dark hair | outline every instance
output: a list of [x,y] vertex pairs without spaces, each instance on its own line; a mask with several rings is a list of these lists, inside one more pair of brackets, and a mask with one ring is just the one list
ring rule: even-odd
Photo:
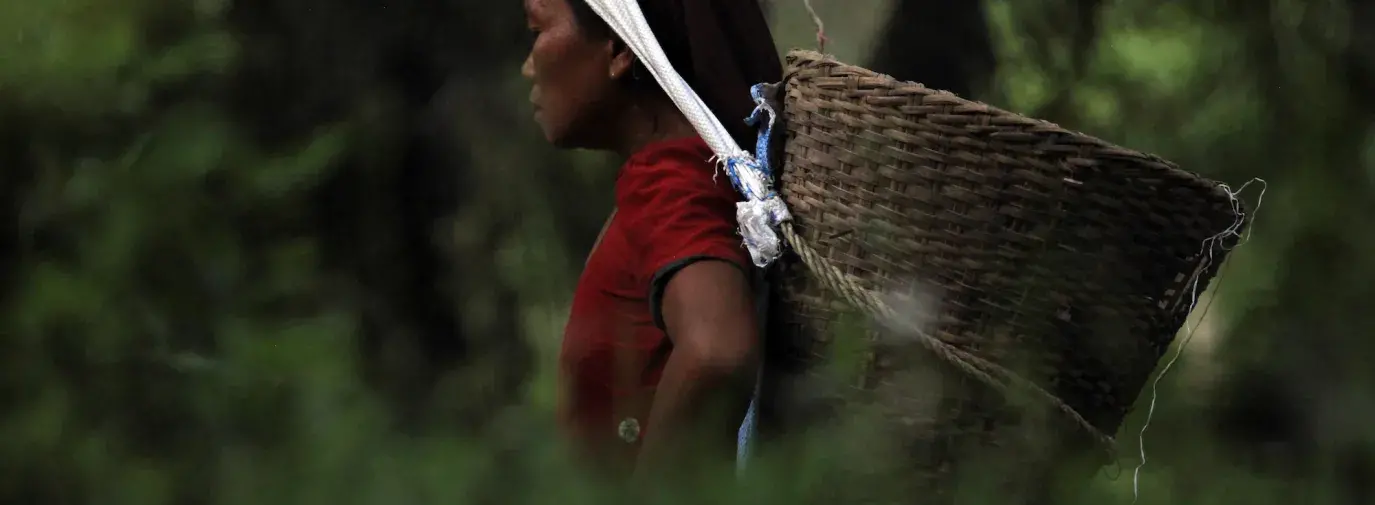
[[[651,2],[639,1],[640,7],[649,26],[668,58],[669,62],[682,76],[689,86],[697,87],[694,77],[689,71],[693,66],[687,31],[681,28],[683,15],[678,2]],[[619,47],[624,47],[624,43],[605,21],[601,19],[585,0],[566,0],[570,6],[577,26],[591,36],[610,39],[616,42]],[[637,58],[629,74],[621,78],[628,87],[637,91],[662,93],[661,89],[647,68]]]
[[[765,16],[755,0],[637,0],[650,29],[654,32],[669,62],[723,124],[741,146],[753,145],[756,132],[743,121],[755,107],[749,93],[750,85],[781,80],[782,69]],[[566,0],[571,8],[574,21],[586,36],[616,41],[619,48],[624,46],[612,29],[600,18],[585,0]],[[663,92],[649,71],[637,61],[629,75],[621,78],[630,89],[663,96]]]

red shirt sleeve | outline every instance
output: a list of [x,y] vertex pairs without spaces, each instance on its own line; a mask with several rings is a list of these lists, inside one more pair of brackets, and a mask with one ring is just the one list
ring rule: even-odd
[[725,174],[718,174],[710,161],[711,153],[699,139],[688,141],[662,143],[644,151],[628,164],[618,180],[618,212],[625,212],[630,219],[630,232],[639,252],[636,269],[641,282],[649,282],[649,302],[655,325],[662,329],[664,325],[659,309],[663,291],[673,274],[695,261],[706,260],[726,261],[740,268],[747,276],[751,275],[752,264],[738,232],[735,211],[740,197]]

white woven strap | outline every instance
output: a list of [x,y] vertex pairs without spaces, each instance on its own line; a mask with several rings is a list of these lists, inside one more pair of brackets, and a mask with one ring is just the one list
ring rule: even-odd
[[[757,266],[765,267],[782,254],[782,243],[776,227],[791,218],[786,206],[772,189],[768,169],[754,156],[739,146],[719,120],[672,66],[644,17],[637,0],[586,0],[590,7],[616,32],[650,72],[668,96],[682,112],[715,155],[715,161],[724,168],[745,200],[737,203],[737,217],[744,242]],[[765,101],[756,96],[756,101],[761,108],[769,108]],[[770,127],[773,122],[773,111],[768,109]],[[751,92],[742,88],[742,94]]]

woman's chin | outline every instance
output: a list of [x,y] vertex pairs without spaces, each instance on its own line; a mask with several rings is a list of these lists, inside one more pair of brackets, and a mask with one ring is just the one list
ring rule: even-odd
[[541,130],[547,142],[557,148],[564,149],[574,148],[576,144],[565,131],[548,127],[541,123]]
[[542,128],[545,140],[550,144],[558,148],[565,148],[566,141],[564,137],[551,130],[546,128]]
[[547,142],[557,148],[564,149],[572,149],[584,147],[581,141],[582,136],[573,134],[576,130],[561,126],[561,123],[554,123],[547,120],[543,113],[537,111],[535,114],[535,121],[544,137]]
[[533,115],[534,122],[540,130],[547,142],[557,145],[557,139],[561,136],[558,131],[545,121],[540,110],[536,110]]

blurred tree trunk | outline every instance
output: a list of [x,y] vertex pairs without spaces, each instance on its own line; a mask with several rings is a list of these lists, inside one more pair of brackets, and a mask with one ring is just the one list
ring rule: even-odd
[[1100,25],[1099,20],[1104,7],[1103,0],[1032,0],[1009,3],[1011,18],[1016,20],[1016,29],[1027,43],[1022,49],[1024,57],[1031,66],[1045,72],[1049,96],[1033,110],[1020,110],[1016,112],[1066,125],[1078,124],[1079,113],[1074,102],[1074,93],[1086,78],[1091,57],[1098,49]]
[[931,88],[947,90],[965,97],[974,96],[984,91],[993,75],[996,63],[983,1],[895,0],[895,4],[867,65],[870,69],[907,81],[918,81]]
[[[1077,122],[1078,113],[1073,98],[1073,93],[1086,76],[1090,59],[1098,47],[1099,21],[1104,5],[1103,0],[1046,0],[1035,4],[1023,3],[1018,8],[1027,15],[1018,18],[1030,21],[1029,31],[1033,34],[1030,54],[1043,68],[1051,70],[1053,86],[1051,98],[1031,115],[1048,120],[1068,124]],[[1060,58],[1060,54],[1067,54],[1069,58]]]
[[[478,423],[490,410],[513,400],[530,365],[513,290],[497,277],[495,233],[508,224],[499,216],[466,224],[478,227],[479,242],[460,250],[450,243],[455,216],[472,207],[486,205],[487,182],[470,168],[466,147],[443,117],[460,111],[436,109],[436,94],[456,75],[484,76],[492,88],[503,64],[519,60],[525,47],[514,39],[519,29],[490,30],[490,26],[520,26],[522,13],[517,3],[412,2],[356,5],[315,0],[303,2],[236,2],[230,15],[236,29],[244,35],[247,64],[234,87],[233,107],[268,145],[292,142],[334,122],[357,121],[361,141],[340,161],[341,169],[316,192],[316,224],[325,260],[343,280],[342,293],[362,309],[365,338],[359,353],[372,382],[388,392],[407,423],[420,421],[441,376],[476,360],[498,360],[496,383],[474,388],[493,393],[472,398],[462,417]],[[481,306],[472,306],[470,294],[482,297]]]

